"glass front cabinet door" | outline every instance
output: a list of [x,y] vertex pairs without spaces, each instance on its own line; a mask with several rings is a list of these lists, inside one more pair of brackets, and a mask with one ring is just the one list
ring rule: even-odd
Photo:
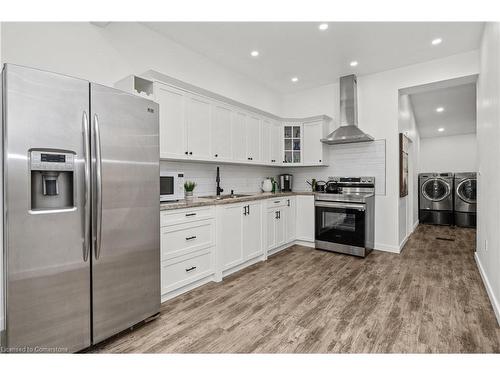
[[283,143],[284,141],[283,148],[283,162],[286,164],[297,164],[302,163],[302,150],[303,142],[302,137],[303,129],[301,123],[285,123],[283,127],[283,136],[284,134]]

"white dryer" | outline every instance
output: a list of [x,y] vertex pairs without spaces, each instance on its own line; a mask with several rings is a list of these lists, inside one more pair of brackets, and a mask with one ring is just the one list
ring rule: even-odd
[[477,187],[477,178],[475,172],[466,172],[464,173],[456,173],[454,180],[455,191],[454,204],[455,215],[454,213],[455,225],[463,227],[476,227],[476,209]]

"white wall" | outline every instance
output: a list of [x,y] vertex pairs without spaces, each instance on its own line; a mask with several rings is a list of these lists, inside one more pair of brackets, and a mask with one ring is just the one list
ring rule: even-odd
[[478,222],[476,258],[499,323],[500,324],[500,203],[498,191],[500,191],[500,42],[500,23],[487,23],[482,39],[480,57],[480,73],[477,85],[477,131],[478,153],[478,201],[477,216]]
[[185,173],[185,180],[195,181],[197,185],[194,192],[195,196],[216,195],[216,169],[219,165],[221,180],[220,185],[224,190],[223,194],[229,194],[233,189],[235,194],[261,192],[261,187],[263,179],[267,177],[277,177],[282,169],[262,166],[248,166],[206,163],[182,162],[161,161],[160,166],[161,171],[181,171]]
[[420,143],[420,172],[476,172],[478,167],[477,158],[477,138],[475,133],[458,135],[441,137],[425,138],[421,138]]
[[[360,128],[378,139],[386,139],[386,175],[387,180],[386,196],[376,196],[376,225],[375,236],[376,248],[383,250],[399,252],[399,203],[398,114],[399,89],[455,78],[478,73],[479,69],[479,55],[477,50],[440,59],[384,72],[358,77],[358,111]],[[288,116],[308,116],[323,113],[333,117],[333,122],[338,127],[338,84],[332,84],[321,87],[285,96],[283,102],[283,115]]]
[[257,83],[248,77],[230,70],[138,23],[111,23],[103,29],[86,22],[59,23],[55,22],[43,22],[17,23],[3,22],[2,59],[6,62],[35,67],[78,77],[111,86],[117,81],[130,74],[139,74],[152,69],[203,88],[273,113],[279,113],[281,106],[281,96],[274,91]]
[[401,250],[418,222],[418,179],[420,144],[420,138],[416,122],[412,103],[409,95],[405,94],[399,94],[398,109],[398,133],[404,133],[410,140],[408,147],[408,195],[399,199],[398,213],[399,219],[399,224],[398,237],[400,250]]

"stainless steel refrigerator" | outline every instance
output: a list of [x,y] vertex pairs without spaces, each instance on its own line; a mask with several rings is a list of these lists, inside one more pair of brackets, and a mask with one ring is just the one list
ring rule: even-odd
[[3,345],[13,351],[78,351],[101,341],[158,313],[160,304],[159,173],[159,145],[158,106],[152,101],[80,79],[24,67],[6,64],[2,72],[3,98],[3,121],[4,252],[6,332]]

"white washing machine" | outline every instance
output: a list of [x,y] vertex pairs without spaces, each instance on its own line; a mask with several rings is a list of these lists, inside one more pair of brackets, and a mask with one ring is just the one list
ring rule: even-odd
[[454,182],[453,173],[421,173],[419,176],[419,221],[424,224],[453,225],[454,219],[454,215],[453,186]]
[[454,217],[455,225],[462,227],[476,227],[476,209],[477,187],[477,180],[475,172],[466,172],[464,173],[456,173],[454,180],[455,191],[454,204]]

